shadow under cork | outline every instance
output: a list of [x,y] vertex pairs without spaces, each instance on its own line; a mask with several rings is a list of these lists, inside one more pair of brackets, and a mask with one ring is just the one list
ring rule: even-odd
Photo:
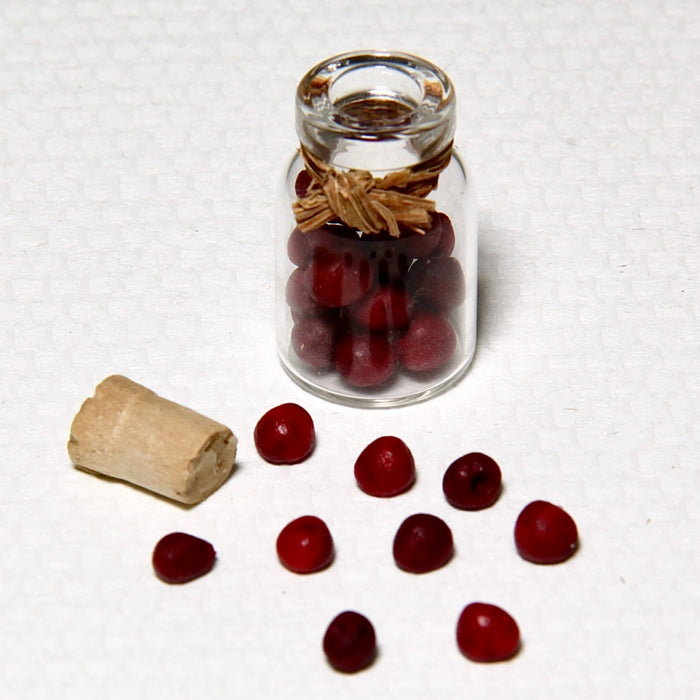
[[102,474],[78,465],[72,464],[73,468],[77,471],[98,479],[104,482],[116,485],[120,485],[126,488],[132,489],[158,501],[172,505],[184,511],[190,511],[205,502],[223,488],[239,470],[239,464],[235,461],[226,479],[217,487],[217,489],[201,501],[194,503],[184,503],[168,497],[128,481],[107,475]]

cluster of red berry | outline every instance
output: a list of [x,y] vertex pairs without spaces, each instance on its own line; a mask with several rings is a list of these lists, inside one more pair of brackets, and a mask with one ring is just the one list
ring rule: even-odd
[[403,229],[397,239],[386,233],[365,236],[338,221],[304,233],[296,227],[288,238],[287,253],[294,267],[286,283],[286,299],[294,323],[291,333],[291,347],[304,366],[315,372],[335,371],[351,386],[360,388],[375,387],[389,382],[398,371],[419,375],[442,369],[453,356],[458,344],[458,335],[449,314],[462,304],[466,295],[465,277],[459,260],[452,256],[455,246],[455,233],[449,217],[443,213],[433,213],[431,227],[423,233]]
[[[577,526],[571,516],[559,507],[544,501],[534,501],[523,509],[515,523],[514,538],[517,551],[526,560],[540,564],[563,562],[574,553],[578,544]],[[489,662],[505,660],[516,654],[520,645],[520,633],[516,621],[502,608],[488,603],[474,602],[464,607],[457,621],[456,638],[458,647],[465,656],[474,661]],[[308,412],[296,403],[286,403],[267,411],[255,426],[254,439],[259,455],[272,464],[294,464],[308,457],[314,449],[316,437],[314,423]],[[354,473],[359,489],[374,497],[392,497],[409,490],[416,478],[415,460],[408,446],[396,436],[382,436],[365,447],[356,459]],[[416,513],[405,519],[398,528],[393,541],[393,558],[399,569],[420,575],[435,570],[449,563],[454,551],[452,531],[442,519],[427,513]],[[487,455],[473,452],[456,459],[444,473],[442,487],[446,500],[457,509],[478,510],[492,506],[500,495],[502,476],[499,465]],[[315,515],[303,515],[288,523],[277,536],[276,549],[279,560],[289,570],[298,574],[308,574],[326,569],[334,559],[334,540],[326,523]],[[376,654],[376,635],[371,622],[358,611],[345,610],[329,624],[323,639],[323,649],[331,665],[342,672],[356,672],[371,664]],[[153,553],[153,567],[160,578],[171,583],[181,583],[192,580],[210,571],[217,555],[208,542],[184,533],[170,533],[159,542]]]

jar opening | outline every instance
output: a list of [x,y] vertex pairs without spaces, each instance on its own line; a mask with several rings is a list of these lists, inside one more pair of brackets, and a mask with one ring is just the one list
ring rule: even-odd
[[336,112],[335,119],[339,123],[358,128],[376,129],[388,126],[400,126],[409,123],[411,115],[425,97],[422,85],[408,73],[398,66],[363,64],[339,74],[329,85],[328,98]]
[[454,135],[455,121],[455,105],[453,84],[441,69],[422,58],[408,54],[368,51],[344,54],[328,59],[311,69],[301,81],[297,91],[297,131],[303,146],[325,161],[352,168],[359,159],[355,156],[361,143],[383,141],[393,156],[386,159],[385,169],[399,168],[430,158],[447,147]]

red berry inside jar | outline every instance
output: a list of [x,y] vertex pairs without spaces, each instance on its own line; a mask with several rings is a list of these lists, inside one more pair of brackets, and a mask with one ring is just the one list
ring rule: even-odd
[[393,346],[385,336],[366,333],[354,333],[350,332],[337,340],[333,355],[335,369],[345,380],[349,384],[355,387],[362,388],[376,387],[386,383],[394,376],[396,365],[396,359]]
[[454,549],[452,532],[447,524],[440,518],[431,514],[420,513],[407,517],[398,529],[393,542],[393,556],[398,567],[405,571],[412,573],[426,573],[440,568],[449,562],[452,557]]
[[412,302],[403,285],[395,284],[379,285],[349,308],[349,315],[352,321],[358,326],[366,329],[372,333],[387,333],[403,329],[408,325],[412,312]]
[[374,280],[374,275],[368,259],[356,247],[348,246],[334,250],[320,249],[309,266],[305,271],[305,284],[312,297],[321,305],[331,308],[339,308],[356,302],[368,291]]
[[334,556],[334,545],[332,536],[329,529],[323,520],[315,516],[306,515],[298,518],[287,524],[279,534],[276,543],[276,548],[279,560],[288,570],[302,574],[311,573],[323,570],[331,564]]
[[298,174],[295,180],[294,188],[296,196],[300,198],[306,196],[308,189],[312,182],[312,177],[306,169],[302,169]]
[[362,670],[372,663],[376,655],[376,634],[373,626],[367,617],[355,611],[348,610],[341,613],[334,618],[328,626],[323,639],[323,649],[328,661],[333,668],[344,673],[354,673]]
[[500,607],[488,603],[476,602],[465,606],[458,619],[456,633],[457,645],[461,652],[472,661],[487,663],[503,661],[513,657],[518,651],[520,644],[520,632],[517,624],[511,615]]
[[285,297],[294,318],[306,316],[315,316],[324,315],[327,311],[326,307],[320,304],[313,298],[305,284],[304,279],[304,272],[301,268],[297,268],[292,273],[287,281],[285,292]]
[[163,537],[156,545],[152,554],[152,565],[157,576],[162,580],[168,583],[186,583],[202,576],[209,572],[213,568],[216,557],[216,553],[213,546],[205,540],[183,532],[173,532]]
[[442,313],[447,312],[461,305],[464,301],[466,294],[466,284],[461,265],[455,257],[435,256],[416,261],[407,274],[406,284],[417,306],[436,312]]
[[490,456],[477,452],[473,452],[462,456],[450,464],[443,477],[442,485],[444,494],[448,502],[454,507],[465,510],[478,510],[491,506],[498,498],[501,488],[502,477],[500,467]]
[[538,500],[527,505],[521,512],[516,521],[514,532],[514,537],[517,550],[521,557],[531,562],[539,564],[553,564],[563,562],[574,554],[578,546],[578,532],[576,524],[572,517],[560,507],[549,502]]
[[445,213],[439,212],[433,212],[433,227],[439,231],[439,239],[432,255],[439,255],[450,256],[454,251],[456,243],[456,238],[454,229],[451,221]]
[[259,455],[268,462],[275,464],[294,464],[302,461],[309,456],[315,445],[315,430],[313,420],[308,412],[302,407],[294,403],[286,403],[275,407],[266,412],[259,420],[254,430],[254,442]]
[[396,340],[394,344],[397,360],[404,368],[413,372],[426,373],[441,369],[453,358],[457,345],[457,335],[450,321],[443,317],[426,313],[420,313],[415,316],[405,333]]
[[403,493],[413,485],[416,476],[415,463],[412,453],[403,440],[394,436],[382,436],[368,444],[359,455],[354,466],[354,473],[357,483],[361,490],[372,496],[379,497],[391,497]]
[[294,365],[315,375],[313,382],[333,382],[332,375],[340,376],[344,385],[361,396],[371,396],[374,391],[390,394],[401,389],[402,374],[413,382],[429,382],[452,368],[452,362],[460,353],[458,316],[452,312],[465,300],[466,285],[460,262],[451,255],[455,247],[454,229],[448,215],[432,211],[430,225],[423,233],[402,226],[398,238],[387,231],[367,235],[336,220],[304,233],[296,227],[287,240],[288,258],[296,265],[287,280],[286,299],[294,323],[289,329],[288,348],[298,362]]
[[291,344],[296,354],[305,365],[315,370],[325,370],[332,366],[333,361],[332,356],[338,325],[337,320],[331,317],[323,316],[298,318],[291,331]]

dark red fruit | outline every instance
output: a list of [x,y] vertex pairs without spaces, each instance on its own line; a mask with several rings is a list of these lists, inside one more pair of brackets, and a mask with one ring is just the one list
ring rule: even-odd
[[438,255],[450,256],[454,251],[456,240],[454,229],[450,220],[446,214],[438,212],[433,212],[433,227],[439,230],[440,234],[439,240],[433,254]]
[[296,268],[290,275],[287,282],[285,293],[287,303],[295,316],[313,316],[322,314],[328,310],[316,301],[311,295],[305,284],[304,270],[300,268]]
[[375,279],[382,285],[392,283],[403,280],[412,260],[402,251],[401,246],[396,239],[391,237],[386,233],[363,237],[360,241],[361,248],[370,261],[375,273]]
[[501,489],[501,471],[497,463],[490,457],[481,453],[475,452],[464,455],[453,462],[445,472],[442,485],[446,499],[454,507],[466,510],[477,510],[491,506],[497,499]]
[[316,370],[323,370],[332,366],[332,355],[337,323],[335,319],[320,317],[307,317],[298,319],[291,331],[291,345],[298,357],[310,368]]
[[393,554],[395,561],[399,568],[412,573],[426,573],[444,566],[451,558],[453,554],[453,537],[450,529],[444,521],[436,516],[429,514],[419,513],[408,517],[400,526],[395,536],[393,544]]
[[514,532],[515,544],[520,555],[526,560],[540,564],[552,564],[562,562],[572,556],[578,545],[578,534],[577,527],[572,517],[560,507],[545,501],[539,500],[531,503],[524,508],[517,519]]
[[416,261],[410,269],[406,278],[406,284],[409,292],[413,295],[416,305],[438,312],[443,313],[457,307],[463,303],[466,295],[466,285],[463,270],[458,260],[453,257],[436,256]]
[[302,232],[299,228],[295,228],[290,235],[287,242],[287,252],[290,261],[300,267],[305,267],[310,260],[307,244],[306,234]]
[[434,251],[440,240],[440,230],[436,228],[431,227],[423,233],[418,233],[410,230],[402,231],[399,244],[400,250],[406,255],[411,258],[424,258],[430,255]]
[[410,298],[401,284],[378,286],[350,307],[349,312],[353,321],[373,333],[384,333],[405,328],[410,320],[412,305]]
[[334,360],[335,368],[348,383],[359,388],[377,386],[387,381],[393,376],[396,366],[396,360],[392,346],[384,336],[367,334],[348,333],[337,341],[334,351]]
[[354,475],[361,490],[370,495],[378,497],[391,497],[406,491],[414,483],[416,474],[414,458],[408,446],[399,438],[392,436],[384,436],[378,438],[365,447],[356,460],[354,468]]
[[341,241],[327,226],[321,228],[313,229],[307,232],[302,232],[299,228],[295,228],[290,235],[287,242],[287,251],[290,261],[302,268],[306,268],[311,262],[314,256],[321,250],[332,250],[340,245]]
[[254,431],[254,441],[259,454],[267,461],[274,464],[293,464],[304,460],[311,452],[315,444],[315,432],[313,420],[308,412],[302,407],[294,403],[285,403],[269,410],[259,419]]
[[514,619],[504,610],[497,606],[486,603],[476,602],[467,605],[459,616],[456,632],[457,644],[460,650],[467,658],[477,662],[493,662],[506,660],[515,655],[520,645],[520,634],[518,626]]
[[305,574],[319,571],[329,566],[333,559],[334,553],[334,546],[331,534],[325,522],[316,516],[306,515],[298,518],[287,524],[279,534],[276,543],[276,550],[281,563],[288,569],[296,573]]
[[174,532],[165,536],[156,544],[152,556],[152,564],[155,572],[159,578],[168,583],[184,583],[195,579],[209,572],[214,565],[216,557],[215,549],[209,542],[189,534],[180,532]]
[[311,295],[317,302],[327,307],[336,308],[348,305],[360,299],[371,287],[374,277],[369,261],[362,253],[352,246],[334,250],[330,250],[323,248],[317,250],[313,261],[305,271],[305,284]]
[[297,176],[295,183],[295,192],[298,198],[302,198],[306,196],[307,191],[312,182],[312,177],[306,169],[302,169]]
[[373,625],[364,615],[354,611],[346,611],[341,613],[332,620],[325,633],[323,640],[323,650],[329,662],[336,670],[347,673],[352,673],[362,670],[371,664],[376,654],[376,637]]
[[455,330],[448,320],[439,316],[426,313],[421,313],[416,315],[406,331],[395,343],[395,350],[398,361],[409,370],[419,372],[429,372],[443,367],[452,357],[456,349],[457,341]]

